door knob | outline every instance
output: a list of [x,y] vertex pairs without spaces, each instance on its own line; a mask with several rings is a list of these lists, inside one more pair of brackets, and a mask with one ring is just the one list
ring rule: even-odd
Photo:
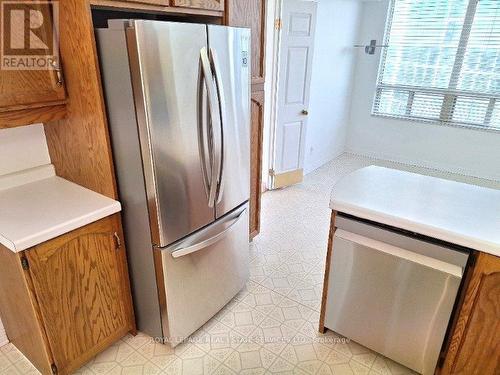
[[308,111],[304,109],[304,110],[301,111],[302,114],[307,116],[309,113]]

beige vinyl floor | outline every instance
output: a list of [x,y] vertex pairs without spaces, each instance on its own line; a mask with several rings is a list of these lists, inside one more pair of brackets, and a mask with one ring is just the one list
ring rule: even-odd
[[[500,189],[500,183],[491,182],[345,154],[305,177],[304,183],[281,190],[264,193],[262,203],[262,230],[251,246],[250,280],[245,288],[219,313],[187,341],[174,349],[154,342],[150,337],[142,334],[126,337],[96,357],[80,370],[79,374],[252,374],[380,374],[384,375],[411,374],[411,371],[353,342],[347,342],[332,332],[322,335],[317,333],[330,214],[328,206],[331,188],[338,179],[355,169],[374,164],[409,170],[492,187]],[[9,343],[0,348],[0,374],[37,374],[37,370]]]

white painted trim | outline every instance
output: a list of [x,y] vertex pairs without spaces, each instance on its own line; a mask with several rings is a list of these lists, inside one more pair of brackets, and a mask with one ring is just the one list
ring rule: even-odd
[[[269,169],[274,169],[275,165],[275,138],[276,134],[277,112],[278,91],[279,73],[279,56],[281,37],[281,30],[277,30],[273,21],[272,25],[268,23],[268,27],[272,27],[274,31],[273,34],[273,53],[271,57],[273,69],[271,74],[270,91],[271,102],[269,104],[270,111],[269,120],[269,146],[267,151],[268,153],[268,171],[266,171],[266,190],[272,190],[272,177],[269,172]],[[283,0],[274,0],[275,4],[275,11],[273,19],[275,20],[282,17],[282,8]]]

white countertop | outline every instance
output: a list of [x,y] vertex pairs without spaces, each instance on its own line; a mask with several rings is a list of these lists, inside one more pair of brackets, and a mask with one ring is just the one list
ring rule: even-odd
[[0,243],[15,252],[19,252],[120,211],[121,207],[119,202],[82,187],[78,185],[56,176],[52,165],[47,165],[18,173],[0,177]]
[[500,190],[496,190],[397,170],[374,166],[370,166],[356,171],[340,180],[333,188],[330,204],[331,209],[365,219],[407,230],[469,248],[500,256]]

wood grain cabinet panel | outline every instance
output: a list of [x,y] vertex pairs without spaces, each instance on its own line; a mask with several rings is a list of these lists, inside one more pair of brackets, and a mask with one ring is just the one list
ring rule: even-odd
[[[2,57],[2,63],[12,65],[12,68],[0,67],[0,128],[18,126],[23,120],[18,117],[28,116],[27,120],[34,121],[29,118],[30,113],[27,109],[56,106],[65,102],[66,94],[62,78],[62,73],[57,65],[55,68],[45,66],[40,69],[22,69],[14,67],[20,65],[17,58],[8,57],[13,55],[26,57],[21,61],[33,62],[38,55],[24,55],[13,50],[9,52],[10,43],[6,42],[3,46],[6,55]],[[53,16],[45,6],[34,3],[25,9],[18,8],[12,10],[24,11],[27,15],[30,9],[39,10],[43,16],[43,25],[36,29],[36,34],[40,41],[50,46],[53,34]],[[24,29],[8,28],[5,34],[6,41],[19,39],[23,36],[18,34]],[[43,117],[43,113],[38,112],[37,114],[43,121],[54,118],[54,112],[47,118]],[[4,0],[0,2],[4,6],[19,7],[15,4],[6,4]],[[23,41],[27,48],[29,42]],[[51,48],[58,48],[53,44]]]
[[224,0],[170,0],[170,5],[177,7],[184,7],[200,9],[211,10],[224,11]]
[[46,337],[43,332],[43,325],[31,286],[30,279],[25,277],[27,273],[22,267],[20,255],[13,252],[0,244],[0,315],[6,332],[9,339],[31,362],[42,374],[51,374],[52,355],[49,347],[46,342]]
[[479,253],[471,278],[468,283],[464,297],[448,348],[441,374],[481,375],[500,374],[500,258],[489,254]]
[[[15,254],[4,248],[0,253],[1,282],[5,285],[11,279],[19,285],[0,294],[1,313],[7,333],[19,350],[43,373],[69,374],[130,331],[134,332],[135,328],[125,250],[121,242],[122,235],[119,216],[115,215],[98,221],[22,252]],[[2,269],[17,270],[15,274],[5,275]],[[29,335],[20,331],[23,326],[30,330]]]
[[265,36],[266,4],[266,0],[227,0],[226,7],[226,16],[227,26],[247,27],[251,29],[252,37],[251,47],[252,49],[252,84],[264,83],[265,79]]
[[0,69],[0,110],[1,112],[26,108],[50,106],[55,104],[59,104],[65,100],[65,91],[63,85],[58,83],[58,79],[54,70],[8,70]]
[[264,117],[264,91],[252,92],[251,101],[251,178],[250,201],[250,237],[253,238],[259,233],[260,229],[261,200],[262,172],[263,137]]
[[127,1],[132,1],[134,2],[148,4],[164,6],[168,6],[169,4],[169,0],[129,0]]
[[[55,102],[59,102],[65,100],[65,91],[56,71],[52,69],[38,70],[23,70],[14,68],[8,69],[3,67],[0,70],[0,111],[29,107],[36,107],[49,105]],[[53,24],[51,18],[43,11],[44,17],[42,26],[37,30],[37,34],[42,41],[51,39],[52,35]],[[12,36],[15,39],[17,29],[11,30]],[[37,8],[37,4],[30,4],[30,8]],[[3,60],[9,61],[8,55],[3,57]],[[5,1],[0,1],[0,3],[6,6]]]
[[146,4],[153,5],[164,6],[168,6],[169,4],[169,0],[118,0],[116,1],[135,3]]

